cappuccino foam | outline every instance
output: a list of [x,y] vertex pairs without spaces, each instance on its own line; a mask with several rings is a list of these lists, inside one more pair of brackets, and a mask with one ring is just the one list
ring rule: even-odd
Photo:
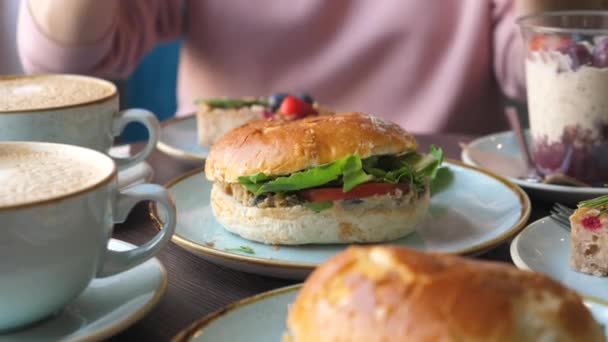
[[111,174],[114,168],[112,160],[99,153],[74,146],[61,145],[44,143],[17,142],[13,143],[0,143],[0,208],[20,205],[58,198],[84,190],[98,184]]
[[116,89],[111,83],[96,79],[81,76],[65,75],[42,75],[38,76],[18,76],[14,77],[0,78],[0,112],[49,109],[87,103],[108,97],[115,93]]

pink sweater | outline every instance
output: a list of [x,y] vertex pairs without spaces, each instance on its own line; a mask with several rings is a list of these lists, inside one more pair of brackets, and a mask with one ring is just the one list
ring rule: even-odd
[[184,37],[178,72],[178,116],[195,110],[193,102],[198,97],[259,95],[267,95],[273,92],[308,90],[318,101],[341,110],[370,112],[398,123],[412,132],[457,132],[480,133],[506,128],[499,101],[501,90],[508,96],[522,99],[524,95],[523,49],[518,29],[514,23],[513,0],[288,0],[219,0],[191,1],[165,0],[120,0],[114,26],[107,36],[92,46],[62,46],[48,38],[38,27],[26,7],[22,8],[19,19],[18,42],[22,63],[28,72],[64,72],[90,74],[106,77],[126,77],[133,71],[140,59],[158,43]]

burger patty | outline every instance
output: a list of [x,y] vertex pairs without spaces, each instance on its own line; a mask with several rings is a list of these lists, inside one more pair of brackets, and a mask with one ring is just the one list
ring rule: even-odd
[[[282,193],[272,194],[265,194],[256,196],[247,190],[243,185],[236,183],[221,183],[217,183],[226,194],[231,196],[240,203],[245,206],[263,208],[282,208],[289,207],[306,203],[307,201],[301,198],[296,194],[291,194],[287,195]],[[343,200],[344,205],[360,205],[364,203],[373,206],[396,207],[404,205],[409,205],[414,199],[424,196],[426,191],[420,192],[415,196],[410,192],[405,192],[397,188],[396,190],[383,196],[378,196],[360,199],[355,199]]]
[[236,183],[218,183],[226,194],[231,196],[243,205],[261,208],[274,208],[289,207],[306,202],[294,194],[290,195],[280,194],[267,194],[256,196],[247,190],[243,185]]

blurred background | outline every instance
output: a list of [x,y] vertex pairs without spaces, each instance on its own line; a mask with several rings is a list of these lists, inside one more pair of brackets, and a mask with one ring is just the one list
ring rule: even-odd
[[22,73],[22,69],[17,55],[16,44],[16,24],[18,8],[20,0],[0,0],[0,74],[15,74]]
[[[123,80],[112,80],[118,87],[121,97],[121,108],[145,108],[156,114],[157,118],[161,121],[173,116],[176,111],[176,94],[177,68],[182,40],[176,40],[158,46],[146,55],[130,78]],[[0,0],[0,74],[18,74],[23,73],[18,57],[16,45],[16,25],[20,3],[26,0]],[[147,134],[144,128],[132,123],[126,130],[124,134],[118,138],[119,142],[127,143],[144,140]],[[504,97],[503,101],[518,108],[524,126],[528,126],[527,117],[527,107],[523,104]],[[537,0],[539,4],[550,0]]]
[[[119,88],[122,108],[131,108],[135,107],[147,109],[155,113],[159,120],[163,120],[173,116],[176,110],[176,86],[177,66],[181,41],[177,40],[159,46],[148,54],[129,79],[125,80],[112,80]],[[23,73],[19,60],[16,45],[16,25],[20,0],[0,0],[0,75],[19,74]],[[145,129],[136,125],[130,125],[118,140],[125,143],[143,140],[146,136]]]

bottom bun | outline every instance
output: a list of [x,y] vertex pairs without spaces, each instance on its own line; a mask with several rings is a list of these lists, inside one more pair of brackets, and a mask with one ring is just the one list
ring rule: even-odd
[[288,331],[283,341],[298,342],[337,342],[341,341],[358,342],[404,341],[411,342],[444,341],[479,342],[573,342],[577,341],[594,342],[605,341],[603,330],[575,292],[542,274],[519,270],[506,264],[477,261],[455,256],[427,253],[396,247],[375,246],[371,247],[352,247],[323,263],[309,276],[289,310],[287,321]]
[[418,224],[425,216],[429,206],[430,196],[428,191],[418,198],[409,198],[398,205],[388,196],[380,196],[358,204],[353,204],[337,200],[332,207],[317,213],[301,205],[281,208],[261,208],[244,206],[215,184],[211,192],[211,205],[216,219],[229,231],[247,239],[268,244],[298,245],[303,244],[358,243],[380,242],[394,240],[405,236],[413,232]]

